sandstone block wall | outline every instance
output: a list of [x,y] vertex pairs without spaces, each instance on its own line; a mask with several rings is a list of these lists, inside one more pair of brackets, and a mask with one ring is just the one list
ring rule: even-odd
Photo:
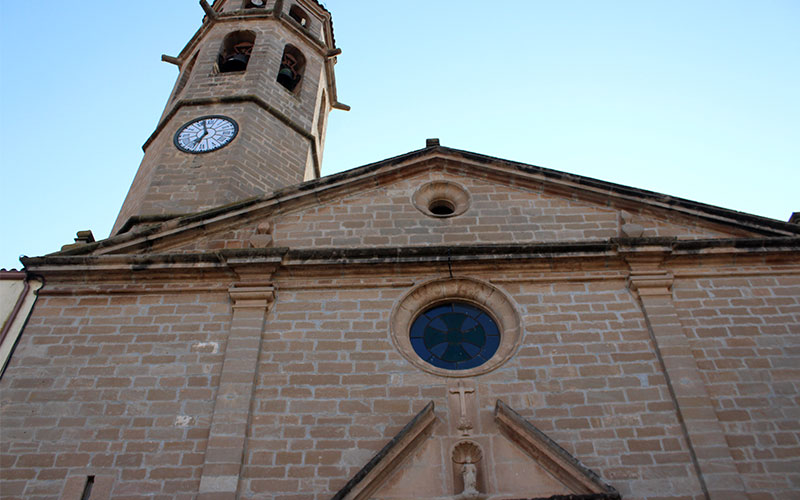
[[[298,207],[279,212],[264,220],[270,223],[274,246],[296,248],[426,246],[430,245],[527,243],[531,244],[604,240],[621,236],[622,208],[612,205],[605,206],[576,196],[570,199],[544,190],[504,185],[463,172],[433,171],[396,182],[386,182],[375,188],[335,197],[309,207]],[[741,229],[691,221],[684,217],[648,211],[630,213],[631,220],[643,226],[643,237],[671,237],[687,240],[750,235]],[[449,181],[464,187],[470,194],[469,208],[460,216],[449,218],[434,218],[424,214],[411,202],[416,191],[431,181]],[[247,248],[261,221],[247,223],[198,238],[187,244],[159,250],[174,252],[190,252],[202,249],[226,249]]]
[[[231,322],[231,301],[225,284],[188,280],[184,283],[51,284],[43,290],[11,363],[2,381],[2,488],[4,498],[59,499],[70,478],[109,478],[114,500],[196,498],[199,489],[221,373]],[[627,283],[627,269],[488,272],[465,266],[454,272],[490,282],[514,300],[524,325],[522,344],[511,359],[495,371],[474,378],[478,411],[477,437],[502,456],[501,467],[487,466],[487,485],[508,485],[510,471],[530,466],[492,443],[492,407],[500,398],[619,490],[625,499],[700,498],[703,492],[687,435],[641,306]],[[457,410],[448,398],[447,379],[419,371],[396,351],[387,328],[394,303],[413,286],[442,274],[431,268],[426,272],[362,275],[360,271],[335,277],[274,275],[275,296],[262,333],[239,486],[241,498],[323,499],[331,496],[429,401],[435,401],[438,424],[420,460],[431,462],[448,445],[447,424]],[[725,442],[748,498],[784,500],[797,492],[800,457],[797,396],[800,283],[796,267],[727,266],[675,268],[674,306]],[[427,480],[452,488],[452,474],[443,466]],[[397,498],[396,481],[384,498]]]
[[113,477],[113,498],[194,498],[202,465],[230,317],[227,294],[203,292],[119,293],[71,293],[69,287],[45,290],[38,300],[10,366],[0,384],[2,391],[1,442],[2,466],[1,497],[25,499],[59,498],[69,476]]
[[738,470],[748,491],[784,491],[789,499],[800,490],[800,410],[797,397],[800,391],[800,278],[796,275],[780,275],[752,276],[737,269],[732,276],[719,277],[711,275],[677,281],[675,288],[675,298],[683,327],[711,398]]

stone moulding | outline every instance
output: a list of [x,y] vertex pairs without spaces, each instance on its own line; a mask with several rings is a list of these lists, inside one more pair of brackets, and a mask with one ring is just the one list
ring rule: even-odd
[[[316,272],[324,266],[362,266],[374,276],[375,266],[420,265],[475,264],[490,265],[495,273],[500,266],[513,266],[518,270],[523,260],[525,271],[546,270],[552,273],[557,265],[564,263],[571,272],[577,269],[608,269],[615,266],[627,266],[623,260],[630,258],[631,249],[653,250],[654,238],[642,238],[626,242],[623,248],[615,241],[565,242],[553,244],[469,245],[446,247],[333,248],[291,249],[284,247],[229,249],[212,252],[180,253],[107,253],[102,249],[117,237],[83,246],[79,249],[38,257],[21,257],[21,261],[29,273],[73,282],[87,280],[89,276],[102,281],[117,279],[164,279],[164,269],[171,271],[170,279],[205,278],[236,275],[236,267],[259,265],[297,272],[300,268]],[[759,263],[768,258],[771,265],[791,264],[800,250],[800,238],[767,238],[769,239],[675,241],[665,250],[662,244],[659,250],[664,260],[685,262],[693,266],[708,258],[729,266],[740,265],[745,257]]]
[[[428,216],[438,218],[443,218],[454,217],[462,214],[470,207],[470,197],[468,191],[456,182],[437,180],[425,184],[418,188],[412,196],[412,203],[417,210]],[[436,214],[431,211],[431,204],[437,202],[445,202],[451,205],[452,213],[441,215]]]
[[577,460],[533,425],[500,400],[496,400],[495,419],[502,432],[521,448],[538,463],[577,495],[583,498],[594,500],[619,500],[621,497],[615,489],[602,481],[598,475],[584,466]]
[[235,285],[229,289],[229,294],[233,303],[233,309],[252,308],[267,308],[275,301],[275,289],[271,286],[257,286],[253,287],[245,285]]
[[370,496],[424,440],[432,431],[433,424],[436,419],[434,411],[435,402],[431,401],[388,443],[340,490],[330,500],[362,500],[370,498]]
[[[516,350],[522,338],[521,321],[515,305],[507,295],[493,285],[471,278],[458,277],[436,279],[423,283],[409,291],[395,306],[391,316],[390,327],[390,335],[396,348],[411,364],[426,372],[445,377],[471,377],[492,371],[500,366],[511,357]],[[495,354],[485,363],[477,367],[464,370],[450,370],[436,367],[422,360],[413,349],[409,335],[409,328],[416,317],[424,310],[439,303],[451,301],[471,303],[490,314],[500,329],[500,344]]]

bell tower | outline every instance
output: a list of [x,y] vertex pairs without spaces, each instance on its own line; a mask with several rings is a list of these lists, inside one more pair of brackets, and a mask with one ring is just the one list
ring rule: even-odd
[[177,65],[180,73],[166,107],[155,130],[143,146],[145,154],[113,228],[112,235],[124,232],[138,224],[201,211],[236,202],[319,177],[328,113],[333,109],[350,109],[337,101],[334,66],[341,51],[336,49],[330,13],[315,0],[216,0],[212,5],[200,0],[205,16],[201,27],[177,57],[162,56],[162,60]]

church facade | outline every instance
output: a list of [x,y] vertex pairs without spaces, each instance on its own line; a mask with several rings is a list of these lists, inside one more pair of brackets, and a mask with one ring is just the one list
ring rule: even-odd
[[0,497],[12,499],[382,499],[783,499],[800,497],[800,226],[533,166],[448,148],[431,138],[417,151],[327,177],[319,175],[328,112],[348,108],[337,100],[334,67],[338,54],[329,12],[313,0],[219,0],[205,7],[204,24],[178,57],[164,57],[182,70],[110,237],[99,241],[86,234],[54,255],[23,259],[27,276],[44,284],[0,380],[2,405]]

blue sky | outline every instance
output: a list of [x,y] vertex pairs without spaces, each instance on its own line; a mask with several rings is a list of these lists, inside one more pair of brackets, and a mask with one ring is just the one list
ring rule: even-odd
[[[520,0],[490,2],[473,0],[382,1],[326,0],[333,17],[338,45],[344,50],[336,69],[340,100],[354,108],[349,112],[334,111],[330,119],[322,174],[327,175],[423,147],[426,137],[439,137],[444,145],[618,183],[786,221],[800,203],[800,1],[685,0],[681,1]],[[0,14],[0,211],[0,267],[20,267],[18,256],[47,254],[72,241],[77,230],[92,229],[99,239],[107,236],[142,157],[141,145],[153,131],[177,75],[176,67],[160,62],[161,53],[176,55],[199,27],[203,13],[195,0],[142,0],[110,3],[94,2],[4,2]]]

